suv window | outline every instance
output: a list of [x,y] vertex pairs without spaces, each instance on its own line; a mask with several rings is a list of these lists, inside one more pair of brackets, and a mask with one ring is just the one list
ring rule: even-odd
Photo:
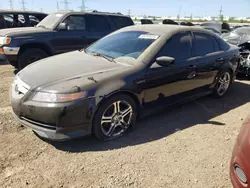
[[203,56],[210,53],[217,51],[218,51],[218,45],[216,49],[215,43],[216,43],[215,39],[211,36],[207,34],[203,33],[200,33],[194,32],[194,56]]
[[88,31],[96,32],[109,31],[111,30],[111,27],[108,21],[104,16],[96,15],[88,15],[87,17],[87,21]]
[[180,33],[175,35],[171,37],[163,47],[158,55],[158,57],[163,56],[167,56],[175,58],[176,61],[184,60],[190,58],[191,56],[191,37],[190,33],[186,32],[184,33]]
[[68,28],[68,30],[86,30],[86,21],[84,16],[80,16],[76,15],[77,16],[70,16],[66,18],[63,22],[64,23],[66,23]]
[[33,15],[29,15],[30,24],[31,26],[35,26],[42,20],[37,16]]
[[111,20],[116,26],[118,28],[122,28],[127,26],[134,25],[133,21],[129,18],[128,17],[116,16],[109,16]]
[[0,16],[0,28],[1,26],[1,22],[3,25],[3,23],[5,24],[5,28],[10,28],[21,27],[25,27],[26,25],[26,21],[24,15],[20,14],[5,14],[4,16],[3,14],[4,21],[5,22],[1,21],[1,17],[3,16]]

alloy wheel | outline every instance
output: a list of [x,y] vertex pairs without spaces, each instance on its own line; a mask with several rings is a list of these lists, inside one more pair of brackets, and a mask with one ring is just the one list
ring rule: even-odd
[[228,72],[224,72],[219,79],[218,83],[217,92],[219,96],[223,96],[227,91],[230,85],[231,79],[230,73]]
[[133,109],[131,105],[128,102],[124,101],[116,101],[108,107],[104,112],[101,119],[101,129],[102,133],[108,137],[117,137],[122,135],[129,127],[130,126],[133,113]]

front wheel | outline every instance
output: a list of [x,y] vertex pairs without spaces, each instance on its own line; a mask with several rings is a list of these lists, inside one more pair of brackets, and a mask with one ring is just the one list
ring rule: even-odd
[[92,132],[99,140],[106,141],[112,140],[122,136],[126,133],[131,126],[135,124],[137,113],[136,109],[136,105],[133,99],[127,95],[119,94],[107,99],[99,108],[96,113],[94,117],[93,123]]
[[218,80],[213,93],[215,97],[222,97],[226,94],[229,89],[232,82],[232,75],[230,71],[228,70],[224,71],[219,74]]
[[36,48],[32,48],[34,49],[28,49],[23,52],[19,57],[19,68],[20,70],[24,68],[28,65],[41,59],[48,57],[48,55],[44,50]]

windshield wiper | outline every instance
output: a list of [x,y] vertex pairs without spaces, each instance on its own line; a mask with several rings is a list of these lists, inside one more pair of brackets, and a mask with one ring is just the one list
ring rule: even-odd
[[104,58],[109,61],[112,62],[116,63],[117,62],[113,59],[115,58],[112,58],[103,54],[99,53],[90,53],[94,56],[100,57]]

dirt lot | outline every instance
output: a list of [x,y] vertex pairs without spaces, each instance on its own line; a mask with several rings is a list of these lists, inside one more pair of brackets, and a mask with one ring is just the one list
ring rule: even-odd
[[13,120],[8,96],[10,84],[13,78],[13,69],[8,65],[0,65],[0,183],[1,187],[74,187],[100,187],[104,188],[133,187],[184,187],[207,187],[223,187],[227,188],[231,187],[228,169],[232,149],[243,120],[249,114],[250,104],[250,81],[237,81],[233,86],[227,96],[220,100],[207,97],[163,111],[139,121],[137,128],[126,136],[118,140],[106,143],[101,143],[90,136],[65,143],[48,143],[41,140],[30,131],[20,126]]

